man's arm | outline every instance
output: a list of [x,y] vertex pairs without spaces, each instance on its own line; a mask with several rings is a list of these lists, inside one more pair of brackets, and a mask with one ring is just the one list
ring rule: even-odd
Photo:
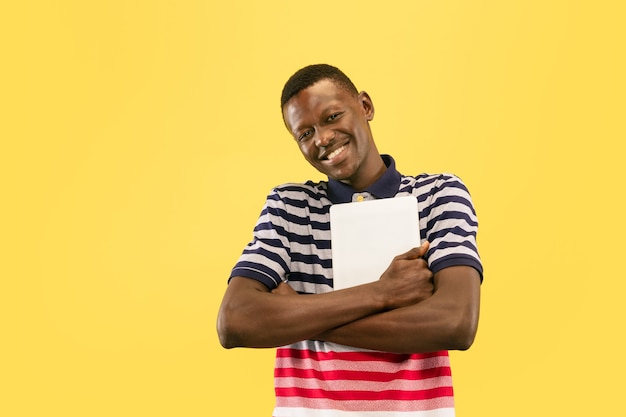
[[434,279],[435,290],[432,297],[413,305],[369,316],[315,336],[314,338],[356,347],[401,353],[419,353],[443,350],[465,350],[472,344],[477,330],[480,300],[480,276],[474,268],[467,266],[454,266],[443,269],[435,274]]
[[322,294],[302,295],[293,292],[286,295],[272,293],[263,283],[243,277],[232,277],[225,294],[218,315],[217,328],[221,343],[225,348],[240,347],[276,347],[315,337],[322,333],[370,315],[415,304],[432,295],[432,274],[421,257],[427,252],[429,245],[425,244],[396,257],[378,281],[342,290]]

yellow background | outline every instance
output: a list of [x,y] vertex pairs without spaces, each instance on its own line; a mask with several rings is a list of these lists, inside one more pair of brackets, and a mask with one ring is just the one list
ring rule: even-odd
[[215,334],[215,317],[230,269],[245,246],[269,188],[279,183],[322,178],[305,163],[282,125],[278,100],[283,83],[295,70],[309,63],[326,62],[343,68],[373,98],[377,111],[372,127],[381,152],[393,154],[402,173],[454,171],[469,185],[481,223],[479,244],[485,267],[481,321],[477,341],[469,351],[452,353],[458,416],[615,415],[623,411],[624,330],[623,216],[625,113],[624,8],[619,1],[426,1],[383,2],[118,1],[5,1],[0,7],[0,192],[0,310],[0,416],[271,416],[273,350],[222,350]]

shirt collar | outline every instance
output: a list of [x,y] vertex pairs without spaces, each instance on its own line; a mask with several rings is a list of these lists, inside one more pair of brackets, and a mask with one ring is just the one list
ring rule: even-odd
[[[377,198],[390,198],[395,196],[399,189],[401,181],[401,174],[396,170],[394,159],[389,155],[380,155],[387,168],[381,177],[373,184],[362,191],[368,192]],[[352,202],[352,195],[357,191],[349,186],[339,181],[329,178],[328,183],[328,196],[333,204]]]

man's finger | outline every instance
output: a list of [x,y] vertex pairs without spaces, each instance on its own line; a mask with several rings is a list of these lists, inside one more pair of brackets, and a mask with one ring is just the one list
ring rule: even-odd
[[400,254],[400,259],[404,259],[408,260],[417,259],[423,257],[427,252],[429,248],[429,243],[430,242],[426,241],[420,246],[415,248],[410,249],[409,251],[401,255]]

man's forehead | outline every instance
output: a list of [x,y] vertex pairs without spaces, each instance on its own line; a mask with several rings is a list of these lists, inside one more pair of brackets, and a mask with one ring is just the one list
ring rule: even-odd
[[293,110],[296,108],[309,107],[313,105],[317,105],[329,103],[334,100],[341,101],[351,98],[356,98],[356,96],[341,84],[331,79],[323,79],[301,90],[286,103],[284,110],[290,108]]

